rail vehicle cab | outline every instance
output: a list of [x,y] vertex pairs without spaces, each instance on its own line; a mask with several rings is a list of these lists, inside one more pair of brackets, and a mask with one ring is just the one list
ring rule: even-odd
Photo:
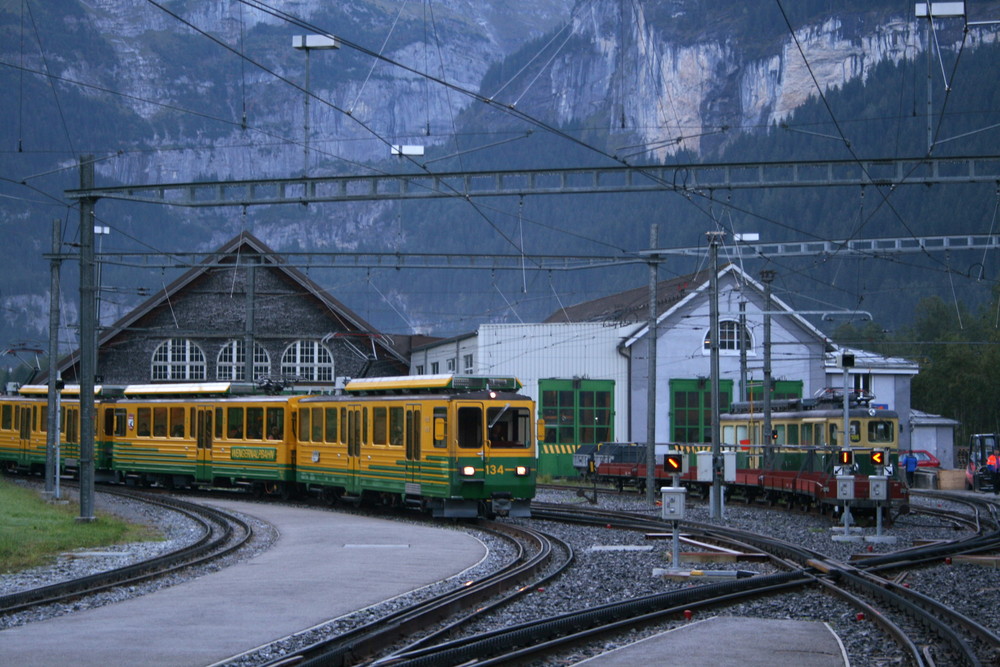
[[971,434],[968,452],[968,460],[965,473],[966,480],[965,484],[966,490],[993,490],[992,478],[986,467],[988,459],[992,452],[1000,446],[1000,434],[993,433],[989,434]]
[[448,441],[446,424],[439,415],[435,420],[436,435],[445,435],[447,444],[452,448],[456,467],[454,482],[461,501],[448,503],[450,511],[471,516],[482,513],[477,506],[484,503],[487,515],[494,514],[519,517],[530,516],[529,503],[534,494],[535,472],[534,442],[537,436],[533,422],[533,405],[521,395],[490,390],[485,392],[476,392],[455,400],[453,408],[454,435]]
[[330,495],[407,506],[427,511],[436,517],[465,518],[500,515],[528,517],[535,490],[536,464],[534,404],[530,397],[517,394],[520,385],[515,378],[487,378],[441,375],[364,378],[349,381],[343,395],[302,397],[298,405],[298,460],[296,468],[297,480],[311,490]]

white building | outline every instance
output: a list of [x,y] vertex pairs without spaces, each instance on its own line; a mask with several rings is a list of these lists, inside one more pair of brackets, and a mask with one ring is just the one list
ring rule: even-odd
[[[646,442],[649,371],[649,289],[644,287],[561,309],[541,324],[484,324],[477,332],[413,349],[410,372],[515,375],[523,382],[524,392],[537,400],[540,414],[546,421],[546,438],[541,444],[539,470],[544,474],[572,474],[571,456],[578,445],[609,441]],[[764,286],[733,264],[719,271],[720,404],[725,408],[746,393],[760,397],[765,353],[764,316],[770,312],[770,351],[773,397],[810,397],[828,387],[842,387],[843,375],[835,360],[840,351],[826,336],[776,297],[766,309]],[[657,321],[655,442],[701,443],[710,441],[711,398],[709,333],[710,315],[710,273],[704,271],[657,284]],[[909,446],[909,385],[919,368],[912,362],[855,351],[856,367],[848,373],[850,386],[874,392],[874,405],[900,412],[901,447]]]

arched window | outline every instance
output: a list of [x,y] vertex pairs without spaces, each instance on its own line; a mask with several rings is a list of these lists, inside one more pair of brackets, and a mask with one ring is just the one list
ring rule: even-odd
[[299,340],[288,346],[282,355],[281,364],[281,375],[294,376],[305,380],[323,382],[332,382],[334,378],[333,358],[329,350],[319,342]]
[[206,380],[206,368],[205,355],[198,345],[191,340],[178,338],[166,340],[157,347],[152,356],[151,376],[154,381],[161,380]]
[[[244,381],[246,377],[246,348],[245,341],[239,339],[227,342],[220,351],[217,360],[217,379],[223,381]],[[270,358],[268,352],[259,344],[254,342],[253,377],[254,381],[270,376]]]
[[[719,321],[719,349],[721,353],[738,353],[741,347],[751,354],[753,350],[753,345],[751,337],[749,333],[745,328],[741,327],[739,322],[732,320]],[[709,330],[704,337],[703,350],[707,353],[710,349],[710,339],[711,331]],[[742,337],[739,335],[742,328]]]

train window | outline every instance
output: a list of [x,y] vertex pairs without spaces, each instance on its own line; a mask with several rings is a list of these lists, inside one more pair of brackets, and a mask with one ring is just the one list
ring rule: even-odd
[[387,443],[387,411],[385,407],[374,407],[372,410],[372,443],[378,445],[383,445]]
[[412,458],[418,461],[421,457],[421,412],[418,408],[412,411],[412,422],[410,431],[412,440]]
[[731,425],[723,425],[721,431],[721,442],[724,444],[737,444],[735,441],[735,427]]
[[829,423],[829,444],[832,446],[838,446],[837,442],[838,440],[838,427],[836,423]]
[[462,448],[478,448],[482,446],[483,442],[483,417],[481,408],[477,407],[461,407],[458,411],[458,425],[457,432],[458,446]]
[[150,430],[151,418],[151,409],[147,407],[139,407],[136,411],[137,415],[136,422],[136,435],[141,436],[149,436],[151,432]]
[[772,444],[780,445],[784,445],[788,444],[786,437],[786,425],[782,424],[773,425],[773,429],[776,433],[777,437],[776,439],[772,438],[771,439]]
[[337,418],[337,408],[325,408],[326,432],[326,442],[336,442],[338,433]]
[[217,407],[215,411],[214,438],[219,439],[223,437],[224,421],[224,413],[223,408]]
[[152,412],[153,414],[153,435],[157,437],[165,437],[167,433],[167,407],[155,407]]
[[268,439],[277,440],[283,440],[284,436],[284,411],[280,408],[268,408],[266,412]]
[[[118,408],[114,410],[112,422],[113,424],[113,435],[120,437],[126,436],[127,422],[128,424],[127,411],[125,408]],[[110,410],[108,413],[109,417],[112,416]]]
[[41,406],[40,409],[40,413],[39,432],[47,432],[47,416],[48,410],[47,406]]
[[171,407],[169,416],[170,418],[170,433],[171,437],[185,437],[185,412],[183,407]]
[[79,417],[79,411],[76,409],[69,409],[67,412],[67,417],[64,422],[66,435],[65,439],[67,443],[78,443]]
[[529,411],[525,409],[490,408],[487,413],[487,422],[491,425],[489,438],[491,447],[514,448],[520,448],[525,446],[525,440],[530,441],[530,426]]
[[389,444],[395,446],[403,446],[404,420],[404,411],[402,407],[391,407],[389,417]]
[[433,411],[434,433],[433,447],[438,448],[447,448],[447,418],[446,420],[447,410],[443,407],[435,407]]
[[244,435],[244,411],[242,407],[229,407],[227,410],[227,421],[228,437],[231,439],[242,439]]
[[2,417],[0,417],[0,427],[9,431],[12,427],[13,419],[13,409],[11,405],[7,404],[2,406]]
[[352,440],[355,447],[359,446],[361,442],[363,428],[361,423],[360,414],[357,413],[364,412],[367,416],[367,410],[356,410],[352,412],[353,419]]
[[323,408],[311,408],[311,438],[312,442],[323,442],[323,428],[324,424],[323,419]]
[[348,429],[347,408],[340,408],[340,443],[348,443]]
[[853,443],[859,443],[861,440],[861,431],[860,422],[856,420],[849,422],[850,436],[850,441]]
[[799,436],[799,424],[787,424],[787,444],[792,445],[800,445]]
[[264,438],[264,409],[261,407],[248,407],[246,410],[246,421],[247,435],[248,439],[252,439],[259,440]]
[[299,411],[299,439],[302,441],[308,442],[311,436],[310,415],[310,408],[304,408]]
[[883,420],[873,420],[868,422],[868,443],[891,443],[895,441],[894,426],[893,421]]

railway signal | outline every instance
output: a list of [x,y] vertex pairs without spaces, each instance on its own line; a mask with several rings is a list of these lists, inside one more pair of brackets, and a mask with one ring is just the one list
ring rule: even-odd
[[678,453],[670,453],[664,455],[664,462],[663,467],[665,472],[671,474],[681,474],[683,471],[683,455]]
[[853,450],[843,449],[838,452],[838,462],[840,466],[853,466],[854,461],[854,457]]
[[873,450],[871,453],[871,463],[873,467],[878,466],[884,466],[886,462],[886,454],[885,450]]

